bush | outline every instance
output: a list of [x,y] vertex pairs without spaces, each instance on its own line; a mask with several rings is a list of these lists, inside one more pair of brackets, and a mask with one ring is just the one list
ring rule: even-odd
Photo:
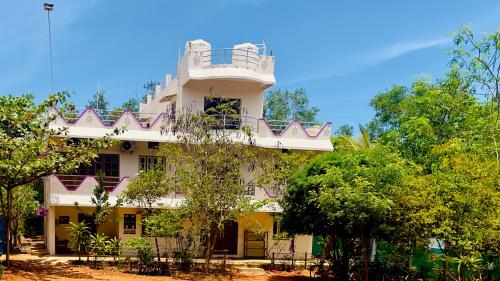
[[137,250],[137,257],[139,260],[139,273],[145,273],[149,271],[147,268],[151,266],[153,263],[154,258],[154,254],[151,249],[152,245],[150,241],[146,238],[142,237],[135,237],[126,241],[126,245],[131,248]]

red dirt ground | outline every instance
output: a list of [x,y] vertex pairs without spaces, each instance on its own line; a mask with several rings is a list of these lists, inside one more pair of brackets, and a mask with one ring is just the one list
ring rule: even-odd
[[112,268],[108,268],[99,270],[91,269],[85,266],[78,266],[63,264],[54,264],[47,262],[42,259],[32,255],[14,255],[12,258],[12,266],[7,270],[2,279],[10,281],[49,281],[53,280],[64,281],[75,281],[90,280],[113,281],[121,280],[134,281],[161,281],[204,280],[216,280],[225,281],[229,280],[276,281],[301,281],[312,280],[307,275],[307,271],[299,272],[269,272],[263,276],[251,276],[235,275],[232,279],[229,277],[220,278],[212,277],[202,277],[194,275],[184,275],[177,278],[169,277],[147,276],[142,276],[131,273],[122,272]]

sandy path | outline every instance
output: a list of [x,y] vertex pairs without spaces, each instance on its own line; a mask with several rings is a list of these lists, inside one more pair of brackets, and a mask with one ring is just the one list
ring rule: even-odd
[[[216,277],[201,278],[194,275],[186,275],[179,278],[150,276],[142,276],[131,273],[125,273],[109,268],[98,270],[91,269],[85,266],[76,266],[59,263],[55,264],[42,258],[30,255],[13,255],[12,261],[12,265],[5,274],[3,280],[14,281],[49,281],[53,280],[66,281],[100,280],[105,281],[115,281],[119,280],[136,281],[153,281],[160,280],[164,281],[195,280],[219,280],[223,281],[230,280],[228,277],[224,278],[214,278]],[[234,276],[232,280],[279,281],[303,281],[312,279],[305,277],[306,272],[298,273],[276,272],[268,273],[264,276],[244,276],[240,275]]]

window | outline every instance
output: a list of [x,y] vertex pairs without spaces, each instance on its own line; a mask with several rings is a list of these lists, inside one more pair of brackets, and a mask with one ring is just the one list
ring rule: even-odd
[[94,161],[91,165],[82,165],[76,170],[77,175],[97,175],[97,171],[103,171],[106,176],[119,177],[119,155],[113,154],[100,154]]
[[134,214],[124,214],[124,234],[135,234],[136,232],[136,215]]
[[239,129],[240,125],[241,99],[227,98],[205,97],[204,100],[204,110],[206,114],[210,115],[215,116],[217,120],[221,121],[221,127],[224,127],[226,129]]
[[280,222],[275,220],[273,223],[273,239],[276,240],[285,240],[289,238],[288,235],[288,234],[282,226]]
[[165,162],[163,157],[155,156],[140,156],[139,159],[139,170],[147,171],[151,170],[156,169],[164,170],[165,166]]
[[255,194],[255,186],[251,185],[249,185],[246,190],[245,194],[248,195],[254,196]]
[[69,216],[59,216],[59,224],[69,224]]

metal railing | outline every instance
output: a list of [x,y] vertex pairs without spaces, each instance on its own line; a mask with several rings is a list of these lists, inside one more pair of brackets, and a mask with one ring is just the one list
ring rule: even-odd
[[85,110],[90,109],[94,111],[102,121],[106,125],[110,125],[117,121],[120,116],[125,112],[131,112],[136,118],[140,122],[148,122],[152,118],[156,117],[157,114],[151,113],[144,113],[134,112],[127,110],[117,109],[119,110],[106,110],[91,108],[79,108],[70,110],[62,111],[58,111],[61,115],[66,121],[70,123],[74,123],[80,118],[82,114]]
[[[259,122],[260,118],[244,115],[235,116],[223,115],[212,115],[225,129],[239,130],[245,126],[249,127],[253,132],[258,132]],[[91,109],[95,112],[105,125],[113,125],[126,110],[107,110]],[[138,122],[146,128],[148,128],[159,117],[159,113],[146,113],[132,112]],[[283,132],[290,124],[293,120],[280,120],[266,119],[267,124],[272,131],[277,134]],[[88,108],[80,108],[69,111],[60,111],[61,116],[65,118],[68,123],[73,124],[80,118],[82,114]],[[301,126],[303,127],[311,133],[314,133],[322,127],[323,123],[317,122],[300,122]],[[169,124],[174,124],[179,116],[183,116],[178,114],[165,113],[163,118],[167,120]]]
[[216,65],[233,65],[250,66],[257,67],[260,62],[260,55],[258,51],[246,49],[220,48],[222,49],[214,49],[203,51],[201,53],[201,66]]

